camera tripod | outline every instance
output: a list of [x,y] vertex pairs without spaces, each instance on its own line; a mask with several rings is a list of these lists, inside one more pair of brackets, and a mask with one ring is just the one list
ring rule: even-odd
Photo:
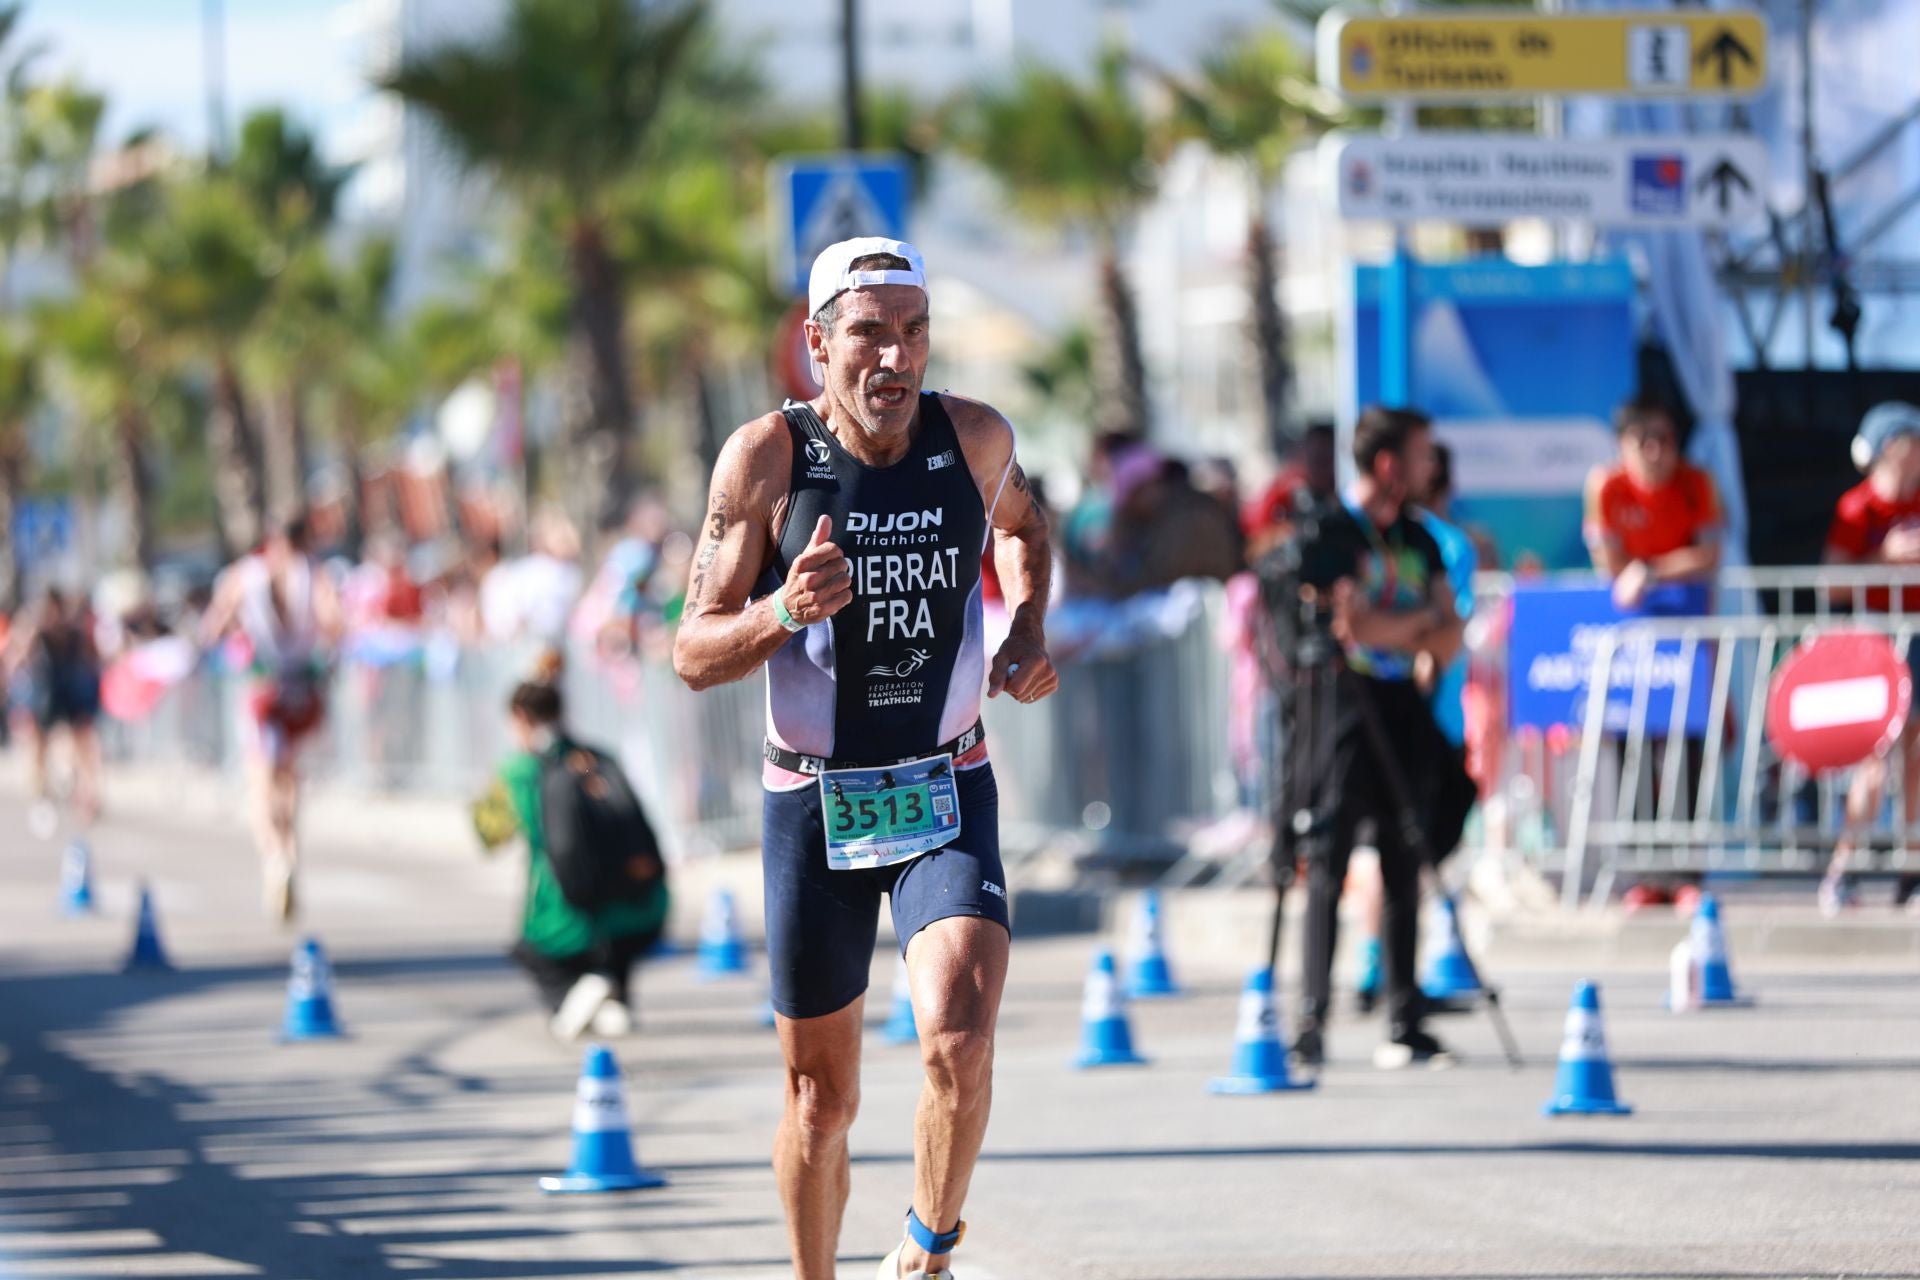
[[[1327,856],[1341,780],[1332,766],[1339,698],[1350,699],[1387,796],[1398,832],[1421,869],[1422,881],[1444,895],[1438,872],[1438,859],[1428,839],[1407,778],[1392,748],[1370,689],[1346,667],[1340,648],[1311,600],[1300,601],[1301,626],[1294,643],[1290,673],[1271,672],[1276,690],[1292,697],[1291,736],[1274,758],[1278,777],[1272,869],[1275,888],[1274,910],[1268,938],[1268,967],[1277,970],[1282,942],[1285,897],[1296,878],[1297,853],[1304,850],[1309,858]],[[1481,994],[1509,1065],[1517,1071],[1523,1063],[1501,1004],[1498,989],[1481,978]]]

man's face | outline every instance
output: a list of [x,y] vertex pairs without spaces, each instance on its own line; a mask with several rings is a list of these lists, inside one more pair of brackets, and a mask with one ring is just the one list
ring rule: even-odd
[[1420,428],[1408,432],[1402,454],[1402,467],[1405,487],[1400,495],[1403,501],[1421,501],[1430,490],[1437,466],[1431,429]]
[[1622,461],[1629,475],[1640,487],[1649,489],[1661,487],[1673,478],[1680,461],[1676,428],[1670,419],[1659,413],[1641,418],[1627,425],[1620,435],[1620,450]]
[[1920,438],[1911,434],[1901,434],[1884,445],[1872,468],[1882,480],[1881,488],[1890,489],[1897,498],[1909,498],[1920,492]]
[[881,285],[847,291],[839,296],[837,313],[830,332],[825,333],[810,319],[806,326],[811,355],[820,365],[831,404],[869,436],[881,440],[896,438],[911,428],[929,354],[930,336],[927,295],[922,289],[909,285]]

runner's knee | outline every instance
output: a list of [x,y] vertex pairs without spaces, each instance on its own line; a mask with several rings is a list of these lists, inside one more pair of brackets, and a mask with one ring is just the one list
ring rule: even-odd
[[788,1078],[789,1106],[802,1130],[811,1136],[829,1138],[842,1136],[851,1128],[859,1107],[859,1091],[857,1080],[837,1078],[829,1075],[790,1071]]
[[928,1081],[937,1092],[953,1096],[962,1101],[983,1095],[990,1081],[993,1059],[993,1036],[984,1030],[931,1031],[923,1037],[923,1064]]

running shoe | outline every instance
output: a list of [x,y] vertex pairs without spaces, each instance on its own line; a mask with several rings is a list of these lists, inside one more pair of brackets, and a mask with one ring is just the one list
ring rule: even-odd
[[904,1241],[881,1261],[877,1275],[877,1280],[955,1280],[953,1273],[947,1269],[933,1272],[923,1271],[905,1273],[900,1270],[901,1258],[906,1242]]
[[1456,1060],[1435,1037],[1416,1026],[1403,1029],[1374,1051],[1374,1065],[1381,1070],[1395,1070],[1417,1065],[1425,1065],[1436,1069],[1452,1066]]
[[566,1042],[578,1040],[594,1023],[597,1016],[612,994],[612,983],[602,974],[588,973],[575,981],[550,1021],[550,1031],[556,1039]]
[[590,1026],[595,1036],[610,1039],[620,1038],[631,1034],[634,1028],[634,1020],[628,1005],[609,997],[592,1016]]
[[1821,914],[1828,918],[1836,918],[1845,911],[1858,905],[1858,893],[1850,877],[1842,874],[1824,876],[1817,891],[1817,902]]

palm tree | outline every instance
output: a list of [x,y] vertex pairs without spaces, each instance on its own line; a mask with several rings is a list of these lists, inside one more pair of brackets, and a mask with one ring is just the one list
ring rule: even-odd
[[241,351],[268,304],[285,263],[245,191],[229,178],[209,176],[175,184],[166,191],[162,213],[140,229],[136,239],[103,264],[115,287],[137,301],[138,318],[166,342],[168,363],[180,369],[205,368],[211,372],[211,400],[205,436],[213,472],[218,531],[225,550],[231,553],[253,546],[264,528],[265,505],[260,448],[251,420],[240,368]]
[[[566,273],[566,254],[559,229],[538,218],[522,217],[509,251],[496,265],[471,273],[460,290],[422,306],[404,326],[401,345],[426,391],[450,389],[471,378],[511,369],[522,388],[534,386],[565,365],[575,318]],[[523,402],[513,407],[521,422],[518,459],[524,510],[532,510],[545,492],[544,449],[525,421]]]
[[[321,159],[313,137],[276,108],[252,112],[243,123],[229,177],[250,202],[271,243],[269,258],[285,263],[247,343],[245,365],[250,384],[265,391],[260,403],[261,445],[267,506],[285,510],[304,504],[310,459],[306,398],[314,373],[313,350],[334,323],[341,289],[324,238],[349,171],[328,166]],[[363,335],[375,341],[378,323]]]
[[1095,355],[1101,410],[1100,429],[1138,436],[1144,434],[1148,420],[1146,381],[1133,292],[1121,262],[1121,245],[1135,215],[1154,192],[1153,133],[1131,85],[1126,55],[1111,49],[1101,57],[1090,80],[1077,80],[1037,63],[1023,64],[1009,84],[980,92],[959,118],[958,145],[996,175],[1015,209],[1043,225],[1066,223],[1091,231],[1099,253],[1101,329]]
[[[316,423],[328,433],[346,478],[348,554],[355,556],[367,533],[381,531],[386,513],[363,509],[367,452],[397,435],[428,398],[457,384],[461,377],[429,364],[428,347],[415,328],[396,324],[388,305],[397,264],[393,241],[379,237],[364,241],[347,261],[333,268],[324,281],[313,279],[307,304],[313,317],[303,354]],[[462,316],[459,332],[463,340],[484,321],[477,313]]]
[[1260,378],[1267,439],[1277,445],[1286,438],[1293,369],[1284,312],[1279,301],[1278,253],[1267,214],[1268,199],[1289,156],[1307,141],[1345,118],[1339,99],[1313,85],[1308,59],[1288,37],[1276,31],[1235,38],[1203,60],[1192,83],[1162,75],[1173,96],[1172,123],[1177,136],[1200,140],[1216,154],[1239,163],[1245,174],[1250,213],[1246,257],[1252,314],[1249,333]]
[[618,253],[611,198],[628,179],[665,182],[658,166],[670,156],[671,131],[662,127],[679,101],[699,99],[710,114],[727,95],[703,93],[715,64],[705,4],[697,0],[641,6],[626,0],[513,0],[499,37],[484,45],[444,47],[410,60],[381,84],[430,114],[470,164],[496,175],[530,207],[551,211],[561,224],[573,297],[569,362],[576,395],[568,397],[567,429],[573,464],[572,505],[605,519],[622,513],[634,486],[631,445],[637,434],[636,409],[629,374],[624,265]]
[[127,562],[144,570],[153,566],[155,553],[151,408],[166,381],[153,351],[158,342],[122,298],[95,278],[73,298],[36,316],[37,326],[50,345],[55,383],[68,407],[80,420],[81,429],[103,431],[111,442],[108,469],[110,492],[128,520]]

